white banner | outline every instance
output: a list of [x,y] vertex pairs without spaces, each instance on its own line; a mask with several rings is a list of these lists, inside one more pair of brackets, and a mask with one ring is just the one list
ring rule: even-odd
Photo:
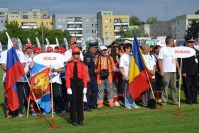
[[56,39],[56,43],[59,47],[59,42],[57,38],[55,38]]
[[27,37],[27,42],[30,43],[31,43],[30,39],[28,38]]
[[65,46],[66,46],[66,50],[70,49],[68,47],[68,42],[66,38],[64,38]]
[[41,48],[41,46],[38,38],[36,37],[37,46],[40,48]]
[[192,56],[195,55],[196,51],[192,48],[188,47],[184,47],[180,46],[182,47],[174,47],[174,56],[177,58],[187,58]]
[[18,38],[17,37],[18,43],[18,48],[21,52],[22,50],[22,44],[20,39]]
[[43,54],[39,54],[37,55],[33,58],[34,62],[45,65],[46,66],[54,65],[58,65],[62,63],[66,62],[66,57],[64,55],[57,53],[41,53]]
[[85,50],[86,50],[86,43],[84,38],[81,38],[82,44],[81,43],[82,51]]
[[47,46],[48,45],[49,47],[50,44],[48,38],[45,38]]

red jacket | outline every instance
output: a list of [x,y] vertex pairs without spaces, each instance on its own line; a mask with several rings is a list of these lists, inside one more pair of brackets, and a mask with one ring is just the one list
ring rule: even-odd
[[[78,78],[82,79],[84,84],[84,88],[87,88],[87,75],[86,68],[84,64],[82,62],[78,61],[77,64],[78,74]],[[74,65],[74,61],[70,62],[69,62],[66,67],[66,86],[67,90],[69,88],[71,88],[70,79],[71,78],[73,78]]]

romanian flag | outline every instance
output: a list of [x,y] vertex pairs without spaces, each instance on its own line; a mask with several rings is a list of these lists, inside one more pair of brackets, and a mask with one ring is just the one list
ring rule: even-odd
[[6,67],[6,73],[5,90],[5,95],[7,99],[7,104],[11,111],[15,111],[19,106],[19,102],[17,93],[16,82],[25,75],[24,68],[23,70],[22,64],[21,64],[15,49],[13,46],[12,42],[7,32],[6,33],[6,34],[8,38],[7,58]]
[[141,93],[145,91],[150,88],[149,81],[151,82],[152,78],[151,79],[151,75],[145,65],[143,60],[142,55],[140,50],[138,41],[136,37],[135,32],[134,33],[134,39],[132,51],[132,56],[130,65],[129,76],[129,93],[133,99],[135,99],[139,97]]
[[[46,113],[49,113],[51,110],[50,94],[49,77],[49,68],[41,64],[34,62],[34,63],[31,74],[31,86],[32,92],[30,92],[30,99],[31,99],[39,104],[42,109],[45,110]],[[34,95],[32,93],[33,91]],[[35,99],[34,97],[35,95]]]

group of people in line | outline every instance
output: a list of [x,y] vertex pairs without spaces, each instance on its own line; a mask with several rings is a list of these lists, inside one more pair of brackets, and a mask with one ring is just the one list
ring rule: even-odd
[[[33,57],[44,52],[50,53],[54,52],[62,54],[65,56],[66,62],[58,65],[51,66],[52,73],[56,75],[51,79],[54,101],[53,107],[56,113],[59,109],[63,114],[69,111],[70,113],[70,119],[73,126],[84,125],[83,121],[84,119],[83,110],[87,111],[91,111],[91,109],[99,109],[105,106],[112,108],[115,106],[123,106],[127,109],[140,108],[135,101],[129,94],[129,73],[132,54],[132,43],[119,44],[114,42],[108,46],[102,46],[98,47],[98,42],[90,43],[87,51],[83,51],[77,46],[77,42],[75,38],[71,39],[69,45],[70,48],[66,50],[65,48],[56,46],[54,49],[52,47],[48,46],[45,51],[38,47],[33,48],[32,44],[28,43],[25,45],[23,51],[18,50],[18,43],[17,39],[13,38],[11,40],[21,63],[27,76],[30,77],[32,68],[34,64]],[[186,104],[197,104],[198,82],[198,67],[199,52],[197,49],[195,55],[191,57],[183,59],[182,64],[179,63],[178,59],[174,56],[173,49],[176,45],[173,37],[167,36],[165,41],[167,45],[162,47],[158,45],[154,46],[149,46],[146,44],[140,46],[142,53],[143,60],[152,77],[152,89],[157,100],[160,101],[163,107],[167,106],[168,100],[168,87],[170,90],[173,104],[178,105],[176,81],[178,74],[183,76],[183,86]],[[27,79],[23,77],[16,83],[19,104],[19,108],[13,112],[8,108],[7,101],[8,97],[5,98],[5,118],[11,118],[15,115],[23,118],[23,108],[27,106],[27,101],[31,87],[30,89]],[[147,108],[148,100],[153,98],[150,88],[141,94],[139,99],[141,100],[141,106]],[[7,49],[1,53],[0,63],[1,67],[4,70],[3,83],[5,87],[5,77],[7,58]],[[36,116],[37,109],[33,100],[30,105],[30,112],[32,116]],[[194,48],[195,42],[192,40],[187,40],[184,46]],[[83,96],[86,96],[86,100],[83,100]],[[42,115],[46,115],[45,110]],[[182,70],[180,67],[182,65]]]

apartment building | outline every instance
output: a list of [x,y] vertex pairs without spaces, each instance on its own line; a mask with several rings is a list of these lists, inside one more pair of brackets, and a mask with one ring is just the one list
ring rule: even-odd
[[118,38],[120,38],[119,33],[121,30],[126,31],[129,26],[129,16],[127,15],[114,15],[112,11],[101,11],[97,13],[98,27],[98,37],[101,38],[101,39],[105,45],[108,45],[113,41]]
[[87,42],[88,40],[89,42],[92,37],[95,41],[97,38],[97,18],[96,14],[56,14],[54,15],[53,16],[53,29],[59,29],[63,31],[66,30],[70,33],[72,37],[77,39],[77,43],[81,43],[81,38],[84,38]]

